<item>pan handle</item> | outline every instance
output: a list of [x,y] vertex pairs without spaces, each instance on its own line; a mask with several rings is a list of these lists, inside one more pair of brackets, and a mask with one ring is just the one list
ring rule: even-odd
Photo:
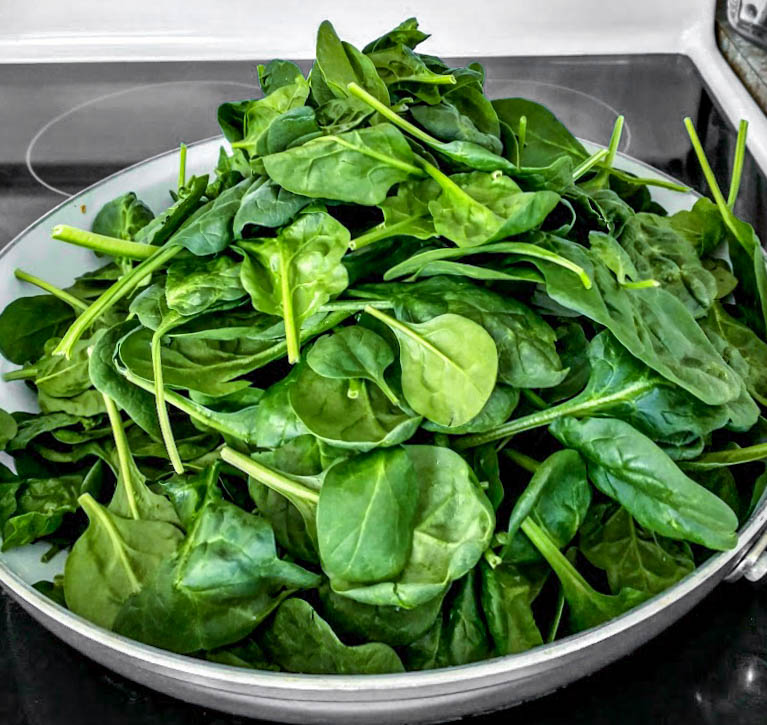
[[750,548],[748,552],[725,578],[725,581],[732,582],[744,578],[752,582],[760,581],[767,573],[767,529],[765,529]]

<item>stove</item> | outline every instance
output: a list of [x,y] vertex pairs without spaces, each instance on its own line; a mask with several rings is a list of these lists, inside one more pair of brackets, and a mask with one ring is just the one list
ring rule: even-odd
[[[221,101],[257,96],[256,64],[236,42],[226,54],[235,60],[208,60],[218,56],[203,42],[197,60],[179,59],[178,44],[152,61],[104,58],[97,43],[77,62],[61,62],[74,53],[54,45],[51,62],[31,62],[37,36],[12,52],[0,35],[0,110],[0,246],[52,207],[108,174],[178,145],[217,135],[215,108]],[[558,42],[563,54],[536,55],[529,37],[517,46],[521,55],[502,55],[492,35],[484,62],[489,97],[522,96],[544,103],[580,138],[606,145],[617,114],[626,115],[621,151],[649,163],[703,192],[707,191],[681,119],[692,117],[718,179],[727,186],[735,145],[735,119],[750,110],[753,136],[736,211],[767,238],[767,145],[766,122],[735,87],[721,91],[725,70],[701,62],[701,51],[665,52],[671,44],[652,39],[626,39],[624,55],[614,39],[592,45],[605,54],[575,54],[565,41]],[[628,658],[591,677],[504,715],[481,715],[472,722],[489,724],[512,716],[517,723],[721,723],[762,723],[767,709],[767,588],[741,582],[722,586],[685,618]],[[136,724],[241,725],[249,721],[187,705],[138,686],[92,663],[40,627],[4,595],[0,599],[0,721],[9,725]],[[117,57],[129,39],[110,45]],[[379,30],[397,22],[380,21]],[[266,41],[256,47],[272,50]]]

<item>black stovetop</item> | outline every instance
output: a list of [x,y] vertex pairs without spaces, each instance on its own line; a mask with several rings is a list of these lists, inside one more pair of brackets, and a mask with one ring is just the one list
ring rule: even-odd
[[[255,62],[22,65],[0,65],[0,247],[58,202],[112,172],[180,144],[216,135],[215,106],[226,99],[251,97],[255,90]],[[702,723],[755,724],[767,721],[767,588],[744,583],[722,585],[689,615],[633,655],[574,685],[507,713],[475,718],[477,725],[514,719],[515,725],[557,725],[567,723]],[[727,186],[736,135],[689,60],[680,56],[613,56],[572,58],[509,58],[486,60],[488,94],[493,97],[520,95],[545,103],[581,138],[607,144],[615,117],[622,112],[626,118],[621,150],[661,169],[703,191],[703,181],[682,124],[683,116],[692,116],[718,178]],[[251,722],[181,703],[138,686],[89,661],[41,628],[5,596],[0,594],[0,722],[10,725],[152,725],[237,725]],[[762,239],[767,240],[767,180],[748,157],[737,212],[755,226]]]

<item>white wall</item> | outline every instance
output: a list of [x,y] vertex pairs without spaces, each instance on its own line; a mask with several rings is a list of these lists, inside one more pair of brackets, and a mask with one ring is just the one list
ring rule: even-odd
[[325,17],[332,20],[342,38],[361,45],[408,17],[417,15],[423,28],[434,36],[423,49],[447,56],[657,52],[682,50],[691,35],[713,34],[715,0],[460,0],[379,0],[370,3],[363,0],[268,0],[70,0],[0,0],[0,62],[75,60],[123,60],[312,57],[316,27]]

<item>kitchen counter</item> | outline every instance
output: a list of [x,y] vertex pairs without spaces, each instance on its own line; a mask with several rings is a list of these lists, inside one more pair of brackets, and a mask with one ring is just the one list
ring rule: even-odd
[[765,113],[767,115],[767,50],[752,43],[737,33],[727,21],[726,12],[726,0],[719,0],[717,9],[716,28],[717,42],[724,56],[738,76]]

